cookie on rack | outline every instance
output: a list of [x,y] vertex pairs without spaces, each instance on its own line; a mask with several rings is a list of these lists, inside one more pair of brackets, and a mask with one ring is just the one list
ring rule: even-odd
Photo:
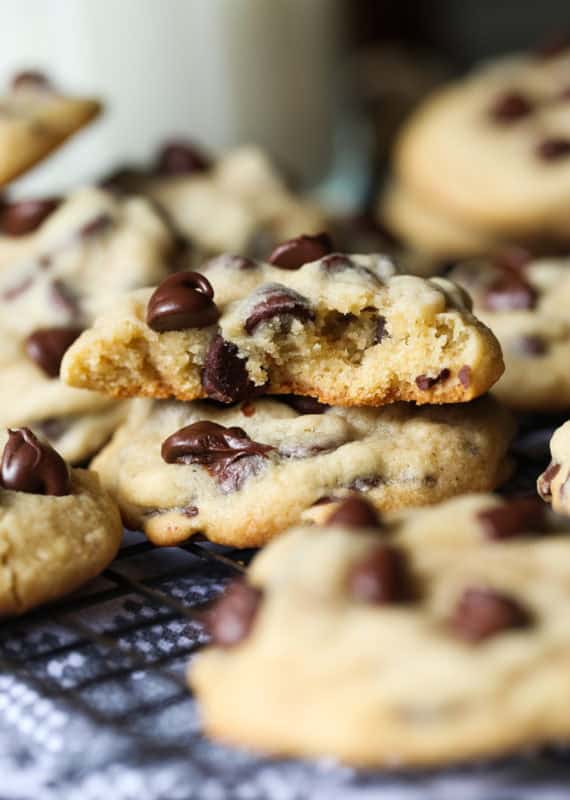
[[494,335],[471,314],[469,297],[448,280],[397,274],[387,257],[378,256],[350,256],[334,253],[327,235],[305,236],[283,243],[270,255],[270,265],[239,258],[225,258],[200,273],[181,273],[165,280],[155,291],[145,290],[126,296],[71,346],[62,363],[62,376],[70,385],[101,391],[118,397],[145,396],[191,400],[207,397],[224,403],[247,399],[257,393],[292,393],[316,397],[322,402],[341,405],[379,405],[400,401],[413,401],[419,404],[466,402],[486,392],[504,371],[500,349]]
[[276,539],[254,559],[245,581],[234,582],[205,616],[212,643],[190,663],[189,680],[199,700],[205,732],[225,742],[271,754],[305,757],[330,757],[358,767],[440,767],[483,757],[494,757],[570,736],[570,719],[560,699],[570,690],[570,632],[566,621],[570,612],[570,528],[551,526],[536,500],[505,501],[490,495],[468,495],[382,523],[362,501],[350,500],[336,508],[325,527],[299,527]]
[[69,95],[61,92],[43,74],[36,72],[22,72],[14,77],[9,87],[0,99],[0,186],[5,185],[42,160],[95,118],[102,108],[98,100]]
[[494,333],[500,342],[505,362],[505,371],[492,391],[509,407],[523,411],[554,412],[570,409],[570,375],[568,371],[570,350],[570,257],[552,257],[534,258],[522,248],[510,248],[498,252],[494,259],[468,261],[458,265],[448,275],[471,294],[474,304],[474,312]]
[[271,249],[280,241],[305,233],[317,233],[327,225],[325,214],[317,205],[305,199],[288,187],[286,181],[261,149],[251,146],[238,147],[216,158],[211,157],[191,142],[179,140],[166,144],[159,153],[154,168],[147,170],[120,170],[103,183],[108,186],[147,195],[165,211],[179,232],[190,241],[196,260],[226,252],[233,252],[257,257]]
[[518,56],[511,56],[489,64],[429,97],[412,116],[402,131],[396,148],[394,170],[404,189],[438,214],[461,225],[501,237],[536,236],[568,239],[568,215],[570,211],[570,106],[568,102],[568,72],[570,68],[570,47]]
[[175,235],[146,199],[122,198],[98,189],[81,189],[63,201],[23,201],[4,205],[0,211],[0,372],[3,388],[0,404],[0,426],[27,426],[51,442],[66,459],[74,464],[84,462],[104,444],[124,417],[126,406],[98,393],[72,389],[59,380],[59,368],[65,350],[93,319],[125,290],[154,283],[168,275],[176,253]]
[[506,453],[515,428],[509,414],[488,396],[468,404],[417,407],[403,403],[377,408],[327,408],[309,398],[289,397],[253,400],[227,408],[207,402],[133,400],[129,419],[91,465],[120,506],[126,526],[143,530],[156,545],[172,545],[199,533],[217,543],[241,547],[259,546],[301,519],[302,513],[312,506],[359,490],[381,510],[428,504],[470,490],[492,490],[508,477],[510,466]]
[[16,615],[69,593],[99,574],[113,559],[119,547],[122,535],[122,525],[117,507],[101,486],[98,478],[93,472],[69,468],[59,454],[48,445],[39,441],[29,429],[12,429],[1,437],[4,446],[0,467],[0,617]]

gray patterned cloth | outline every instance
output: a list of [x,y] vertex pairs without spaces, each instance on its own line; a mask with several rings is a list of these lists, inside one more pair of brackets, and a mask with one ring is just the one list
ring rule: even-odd
[[[210,559],[196,555],[196,548],[159,550],[147,548],[137,535],[128,534],[124,552],[111,571],[76,598],[52,610],[38,612],[0,627],[0,800],[528,800],[568,800],[570,796],[570,751],[554,748],[491,764],[479,764],[447,771],[404,774],[360,772],[329,762],[274,761],[210,743],[201,735],[197,707],[184,686],[184,672],[188,661],[205,638],[200,625],[184,608],[200,605],[220,590],[232,570],[210,557],[213,551],[203,546]],[[520,469],[513,490],[519,490],[535,479],[547,437],[528,430],[519,442]]]

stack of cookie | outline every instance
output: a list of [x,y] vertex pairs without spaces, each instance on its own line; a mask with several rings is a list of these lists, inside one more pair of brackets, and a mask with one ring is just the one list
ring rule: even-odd
[[393,166],[394,180],[380,201],[379,214],[409,246],[436,261],[490,252],[503,242],[525,243],[537,248],[568,246],[568,210],[570,178],[570,105],[568,101],[568,76],[570,69],[570,48],[567,41],[521,57],[508,57],[482,67],[465,78],[430,96],[411,117],[401,133],[396,146]]
[[225,255],[204,263],[200,273],[186,272],[168,277],[155,291],[147,289],[127,294],[71,345],[62,362],[62,378],[73,387],[101,392],[115,398],[136,398],[129,419],[93,463],[105,485],[117,499],[128,526],[143,529],[156,544],[175,544],[199,532],[215,542],[240,546],[259,546],[298,520],[306,509],[328,497],[364,492],[379,510],[426,504],[472,489],[487,490],[503,481],[508,471],[506,453],[513,430],[509,414],[490,398],[476,399],[490,388],[504,370],[500,349],[492,333],[471,314],[467,296],[450,281],[398,274],[392,263],[383,256],[347,256],[335,252],[327,234],[297,237],[278,246],[265,262]]

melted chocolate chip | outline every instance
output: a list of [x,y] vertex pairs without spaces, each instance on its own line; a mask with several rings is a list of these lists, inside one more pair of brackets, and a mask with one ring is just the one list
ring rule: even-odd
[[281,325],[282,332],[288,332],[292,318],[305,322],[315,319],[315,315],[306,298],[294,291],[275,284],[260,294],[261,299],[252,309],[244,324],[244,328],[249,335],[253,334],[259,325],[275,318],[279,318]]
[[325,256],[333,251],[333,244],[330,236],[326,233],[322,233],[315,235],[303,235],[287,241],[281,244],[275,248],[269,257],[268,262],[284,269],[296,270],[306,263],[315,261]]
[[507,270],[519,272],[525,268],[533,259],[533,255],[528,249],[513,245],[502,248],[494,254],[492,261],[493,265],[502,270]]
[[373,345],[379,344],[386,338],[390,338],[390,334],[388,332],[386,328],[386,318],[382,315],[378,315],[376,322],[373,339]]
[[214,294],[213,289],[207,278],[196,272],[178,272],[164,279],[152,295],[147,306],[147,323],[153,330],[160,332],[205,327],[216,323],[219,317],[219,311],[213,300]]
[[[272,446],[259,443],[252,440],[243,429],[236,427],[227,428],[211,421],[199,421],[183,428],[174,433],[163,442],[161,450],[162,457],[167,463],[186,464],[201,464],[215,478],[225,491],[232,491],[238,489],[246,478],[259,470],[259,458],[266,458],[268,453],[274,449]],[[239,460],[255,456],[257,461],[239,465],[236,469],[236,464]]]
[[167,176],[186,175],[209,171],[212,165],[208,156],[193,144],[187,141],[173,141],[164,145],[157,158],[156,171],[157,175]]
[[9,439],[4,449],[0,466],[0,477],[2,485],[5,489],[35,494],[62,496],[70,493],[70,485],[68,468],[61,456],[49,445],[39,441],[29,428],[9,429]]
[[321,403],[316,399],[308,396],[290,395],[281,395],[276,398],[287,405],[292,408],[300,414],[321,414],[328,410],[331,406]]
[[474,587],[466,589],[458,601],[451,620],[451,626],[457,636],[474,643],[481,641],[509,629],[525,627],[529,624],[529,616],[525,609],[514,599],[509,596],[488,588]]
[[381,528],[382,524],[381,519],[375,509],[369,502],[362,498],[356,497],[348,497],[342,501],[339,505],[326,520],[326,525],[340,525],[348,527],[363,528]]
[[467,365],[463,365],[460,369],[458,373],[458,377],[463,387],[467,389],[470,385],[471,381],[471,368]]
[[562,137],[551,137],[540,142],[536,150],[537,156],[544,161],[549,162],[557,161],[570,156],[570,139]]
[[387,545],[379,545],[362,560],[354,565],[348,575],[348,589],[352,598],[360,602],[375,604],[389,604],[401,602],[407,600],[409,596],[409,584],[404,553],[400,549]]
[[0,208],[0,231],[4,234],[15,237],[26,235],[36,230],[49,215],[58,207],[61,202],[59,198],[44,198],[46,199],[27,200],[2,204]]
[[50,81],[45,74],[39,71],[24,71],[19,73],[18,73],[12,78],[11,87],[13,90],[26,89],[51,90],[52,88]]
[[481,511],[476,515],[483,528],[486,538],[493,540],[503,540],[521,536],[530,533],[535,534],[544,530],[546,521],[544,507],[536,498],[518,498],[498,506]]
[[437,376],[433,377],[422,375],[416,377],[415,382],[419,389],[423,391],[426,391],[430,389],[436,384],[447,380],[450,376],[450,369],[444,368]]
[[540,496],[543,500],[548,501],[552,500],[551,487],[552,481],[561,469],[561,464],[552,461],[547,468],[539,477],[537,483],[537,489]]
[[483,305],[486,310],[495,311],[518,310],[533,308],[536,302],[536,291],[522,277],[511,271],[506,270],[488,289],[483,299]]
[[250,379],[247,371],[246,360],[240,357],[236,345],[223,339],[222,335],[216,335],[213,340],[206,354],[202,377],[202,385],[208,397],[213,400],[226,404],[246,400],[256,395],[263,393],[265,386],[256,386]]
[[321,268],[330,274],[336,274],[354,268],[354,262],[346,255],[338,253],[332,253],[324,257],[321,262]]
[[213,644],[222,647],[232,647],[244,640],[251,631],[256,615],[262,599],[262,591],[240,580],[234,580],[226,588],[222,595],[203,615],[204,622]]
[[531,357],[539,357],[545,355],[548,349],[547,344],[544,339],[536,335],[525,335],[517,338],[512,342],[513,350],[519,354]]
[[25,339],[25,348],[28,355],[43,371],[49,378],[55,378],[59,376],[61,362],[66,351],[81,333],[82,329],[74,327],[54,327],[38,329]]
[[517,91],[510,91],[498,97],[490,110],[490,116],[496,122],[502,124],[511,124],[529,115],[533,109],[533,104],[525,95]]
[[254,415],[256,411],[255,405],[248,401],[247,401],[242,404],[241,409],[242,414],[248,418]]

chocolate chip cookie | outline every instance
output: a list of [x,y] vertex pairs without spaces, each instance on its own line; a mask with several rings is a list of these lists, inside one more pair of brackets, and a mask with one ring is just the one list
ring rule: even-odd
[[8,89],[0,99],[0,186],[6,184],[27,170],[61,145],[64,141],[84,127],[99,114],[101,106],[98,100],[70,96],[59,91],[44,74],[34,72],[22,72],[14,77]]
[[58,598],[72,591],[101,572],[115,556],[121,540],[122,527],[119,513],[115,505],[101,487],[97,476],[91,471],[70,469],[56,451],[46,444],[39,441],[28,428],[11,430],[1,437],[4,446],[0,467],[0,616],[10,616],[22,613],[38,605]]
[[489,495],[469,495],[398,517],[375,521],[370,509],[340,505],[329,517],[327,527],[299,527],[274,541],[254,559],[246,581],[234,583],[204,617],[213,643],[192,661],[188,676],[201,704],[205,731],[221,740],[273,754],[312,757],[328,756],[356,766],[414,767],[441,766],[474,758],[491,757],[570,736],[570,721],[562,699],[569,690],[570,636],[567,621],[570,610],[570,529],[550,524],[536,500],[504,501]]
[[562,411],[570,408],[570,375],[568,371],[570,350],[570,258],[534,258],[522,248],[510,248],[498,252],[494,259],[467,262],[454,268],[449,276],[471,294],[474,302],[474,313],[493,330],[501,345],[506,367],[504,373],[492,391],[511,408],[526,411]]
[[225,257],[198,273],[184,273],[168,278],[153,292],[146,290],[127,296],[70,347],[62,364],[62,376],[70,385],[102,391],[118,397],[145,396],[186,400],[206,397],[229,404],[262,393],[292,393],[316,397],[322,402],[341,405],[378,405],[405,400],[420,404],[466,402],[487,391],[504,370],[500,349],[492,333],[471,314],[468,296],[448,280],[397,274],[387,258],[380,256],[348,256],[334,252],[328,235],[298,237],[275,248],[267,263]]
[[207,402],[133,401],[130,418],[92,463],[103,483],[118,502],[127,526],[143,530],[156,545],[173,545],[199,532],[216,543],[245,547],[261,545],[300,519],[302,513],[312,506],[356,491],[366,495],[379,510],[429,504],[464,491],[492,489],[508,476],[509,466],[506,456],[514,425],[508,413],[488,397],[470,403],[441,407],[398,404],[377,408],[328,408],[307,397],[288,397],[250,401],[228,408]]
[[460,225],[504,238],[536,236],[568,239],[570,164],[570,106],[568,102],[568,74],[570,66],[570,47],[547,53],[542,51],[523,56],[511,56],[484,66],[465,78],[434,94],[412,116],[400,136],[395,155],[395,172],[404,189],[438,214]]
[[100,394],[70,388],[58,379],[61,361],[66,350],[95,316],[126,290],[154,283],[167,275],[174,260],[176,245],[174,234],[146,199],[121,198],[99,189],[81,189],[65,200],[21,201],[0,206],[0,374],[3,388],[0,400],[0,426],[29,426],[39,435],[49,440],[72,463],[83,462],[104,444],[124,417],[125,405]]

